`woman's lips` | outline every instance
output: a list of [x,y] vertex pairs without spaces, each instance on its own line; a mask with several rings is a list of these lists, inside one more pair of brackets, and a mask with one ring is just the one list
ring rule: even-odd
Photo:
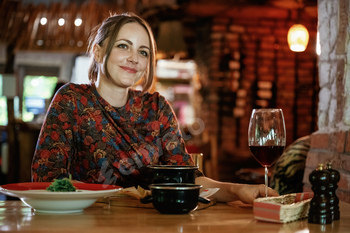
[[136,69],[124,66],[121,66],[122,69],[129,73],[135,73],[138,71]]

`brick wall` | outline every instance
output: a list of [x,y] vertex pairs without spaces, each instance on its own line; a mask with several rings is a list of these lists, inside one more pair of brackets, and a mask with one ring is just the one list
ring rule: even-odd
[[[350,4],[348,0],[336,0],[332,1],[322,0],[318,0],[320,42],[322,51],[319,60],[320,99],[318,109],[318,124],[319,130],[312,134],[311,139],[311,146],[306,163],[306,168],[303,181],[305,190],[310,190],[309,174],[315,169],[319,163],[331,162],[333,168],[340,172],[341,177],[338,187],[337,194],[340,200],[350,203],[350,114],[349,107],[350,97],[349,93],[350,87],[350,62],[347,58],[350,53],[350,49],[348,36]],[[336,26],[329,27],[332,24]]]
[[341,174],[341,178],[338,184],[337,195],[340,200],[350,203],[350,189],[349,191],[350,183],[350,131],[340,131],[336,132],[323,132],[325,133],[318,132],[311,135],[310,150],[307,157],[305,173],[304,174],[304,191],[311,191],[311,186],[309,180],[309,175],[312,171],[316,169],[319,163],[325,164],[329,162],[332,163],[332,168],[338,170]]
[[[221,156],[226,155],[230,158],[250,155],[247,144],[247,132],[250,114],[253,108],[258,107],[262,104],[265,107],[282,108],[284,112],[287,131],[287,145],[300,137],[310,134],[316,130],[317,116],[317,97],[318,93],[317,60],[315,51],[317,18],[306,18],[302,20],[304,25],[308,28],[310,35],[310,41],[306,51],[302,53],[295,53],[290,50],[287,43],[287,35],[289,27],[296,22],[287,18],[283,19],[270,17],[264,18],[256,18],[252,15],[238,18],[234,16],[218,16],[202,24],[198,29],[198,41],[196,51],[196,61],[198,65],[199,77],[202,87],[200,91],[203,98],[201,111],[197,115],[203,119],[210,134],[217,136],[219,152]],[[258,82],[267,88],[267,92],[256,88]],[[277,15],[272,13],[267,11],[267,15]]]

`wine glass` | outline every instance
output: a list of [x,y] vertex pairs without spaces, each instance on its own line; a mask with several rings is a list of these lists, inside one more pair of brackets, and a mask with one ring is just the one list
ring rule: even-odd
[[282,154],[286,144],[286,136],[285,123],[283,114],[282,109],[253,109],[250,119],[248,131],[248,145],[250,150],[254,157],[265,169],[265,193],[267,198],[268,178],[268,167],[271,167],[278,159]]

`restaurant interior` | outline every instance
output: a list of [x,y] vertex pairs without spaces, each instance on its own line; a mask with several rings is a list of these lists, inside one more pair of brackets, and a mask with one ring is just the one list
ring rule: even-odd
[[[297,140],[307,138],[308,150],[302,163],[301,183],[305,183],[304,189],[311,189],[306,177],[320,163],[332,162],[342,175],[342,183],[339,187],[341,201],[350,202],[350,191],[348,185],[350,178],[348,131],[350,125],[347,120],[350,116],[346,109],[345,87],[346,71],[344,62],[333,63],[339,69],[337,73],[331,73],[329,68],[320,69],[320,64],[328,65],[320,59],[320,41],[326,43],[330,35],[319,36],[319,15],[327,15],[327,7],[320,9],[321,0],[125,0],[2,0],[0,11],[1,19],[0,26],[0,133],[1,155],[0,184],[30,181],[30,166],[38,135],[51,99],[59,85],[70,82],[77,83],[88,83],[87,74],[89,59],[86,54],[89,31],[111,13],[135,12],[149,22],[155,35],[158,47],[156,77],[151,91],[158,91],[169,100],[178,118],[189,153],[203,153],[203,170],[206,176],[223,181],[250,183],[263,183],[264,170],[251,154],[248,147],[247,131],[251,112],[256,108],[281,108],[284,114],[287,136],[287,147]],[[293,48],[293,29],[295,25],[303,25],[302,29],[306,28],[307,38],[303,49]],[[345,41],[338,35],[335,43],[338,47],[336,54],[343,54]],[[337,26],[333,25],[338,33],[349,23],[345,20]],[[348,17],[339,9],[339,20]],[[274,171],[272,166],[269,174],[272,179]],[[348,5],[347,1],[339,0],[340,4]],[[336,101],[332,108],[329,98]],[[324,87],[331,88],[331,93],[325,91]]]

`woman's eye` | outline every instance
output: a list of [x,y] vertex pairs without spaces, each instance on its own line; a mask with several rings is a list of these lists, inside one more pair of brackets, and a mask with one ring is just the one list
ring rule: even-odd
[[116,46],[119,48],[127,49],[129,47],[125,44],[120,44]]
[[140,54],[143,56],[147,57],[148,55],[149,54],[145,51],[140,51]]

